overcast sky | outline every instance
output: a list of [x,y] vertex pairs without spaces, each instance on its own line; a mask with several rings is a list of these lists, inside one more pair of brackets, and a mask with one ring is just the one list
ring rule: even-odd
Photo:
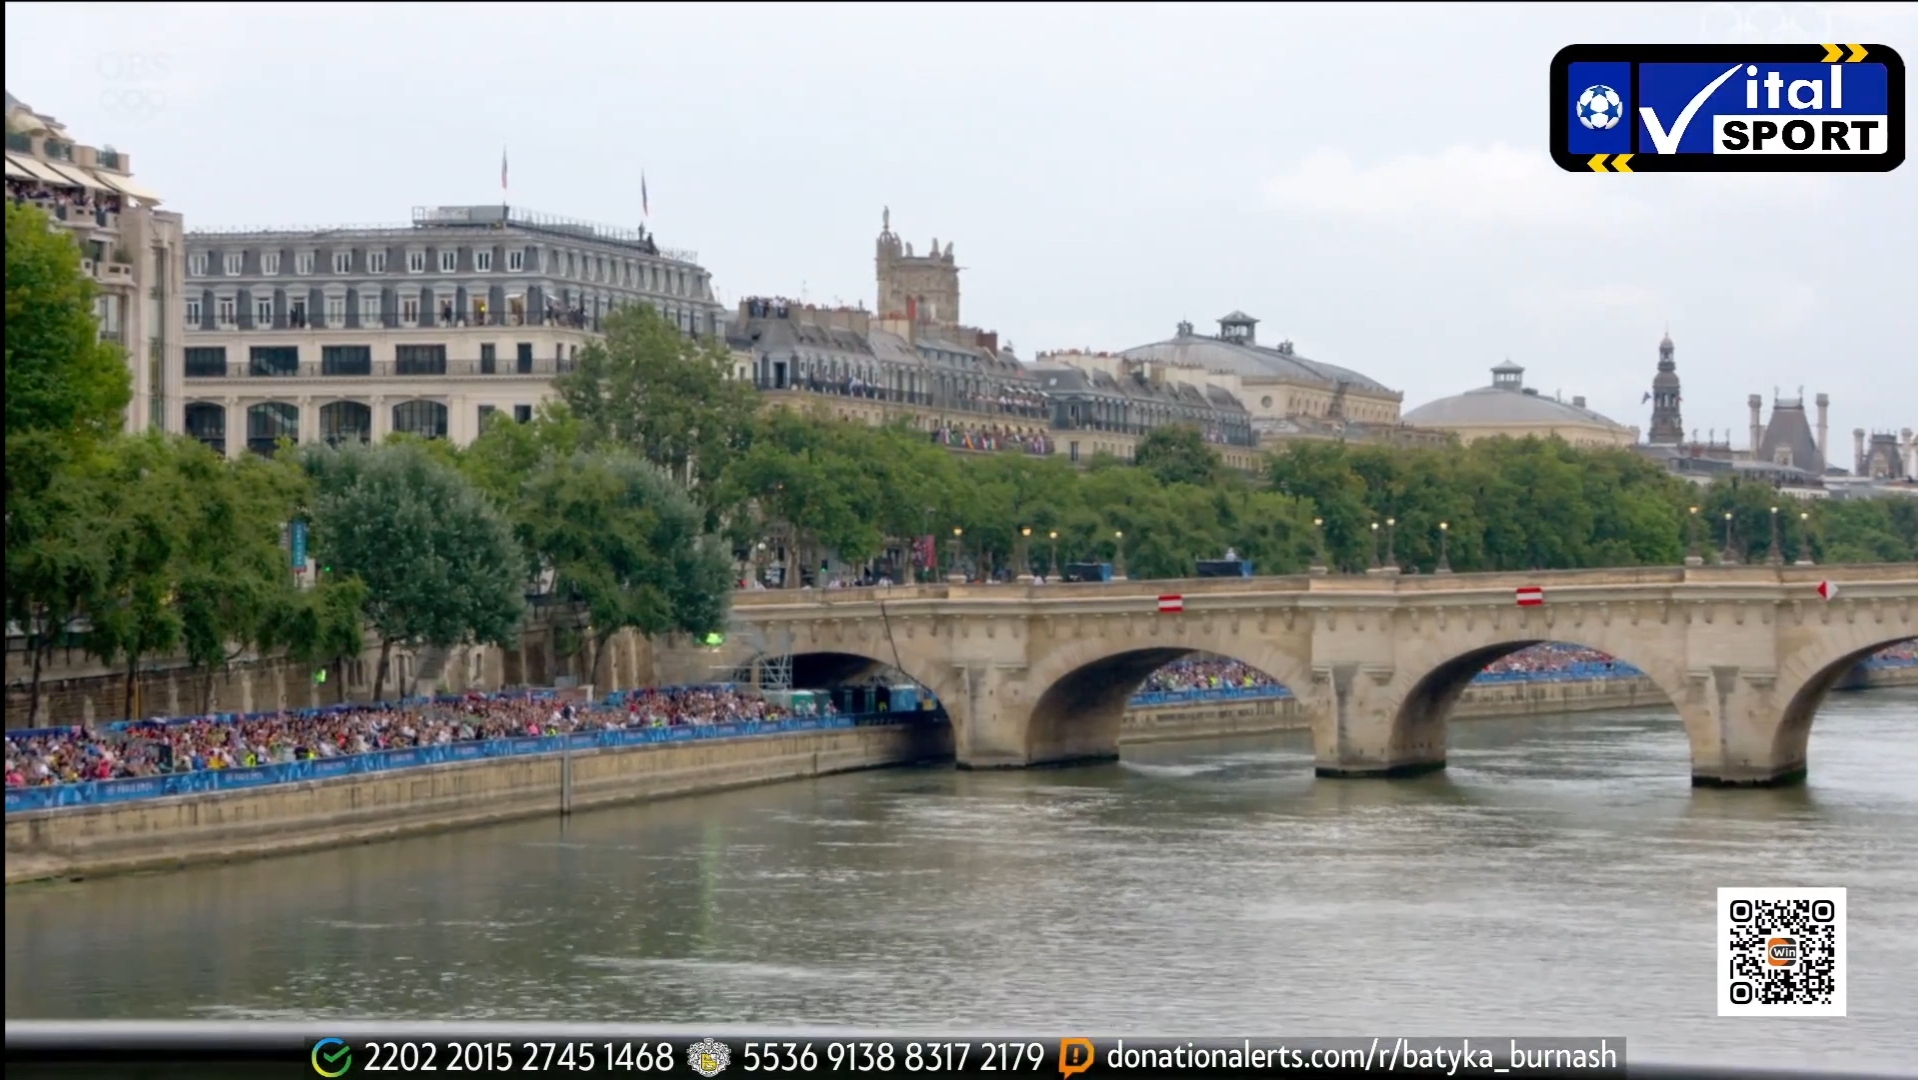
[[906,240],[955,242],[967,322],[1001,332],[1027,358],[1042,348],[1129,348],[1240,308],[1262,319],[1261,341],[1290,337],[1302,354],[1353,367],[1405,392],[1407,407],[1489,382],[1488,368],[1509,356],[1544,393],[1585,394],[1602,413],[1644,428],[1660,333],[1676,339],[1687,427],[1745,430],[1747,393],[1831,394],[1835,464],[1851,465],[1849,430],[1918,426],[1918,163],[1890,174],[1729,177],[1567,174],[1547,158],[1547,66],[1560,46],[1577,42],[1886,42],[1918,57],[1918,5],[1796,4],[1330,7],[816,5],[812,6],[6,4],[6,88],[86,141],[130,152],[138,176],[197,226],[402,222],[414,206],[498,201],[501,148],[507,148],[513,204],[613,224],[639,223],[642,171],[660,243],[697,250],[728,302],[758,292],[873,304],[873,241],[884,205]]

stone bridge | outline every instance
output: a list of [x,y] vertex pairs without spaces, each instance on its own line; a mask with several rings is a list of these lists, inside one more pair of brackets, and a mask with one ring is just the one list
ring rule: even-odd
[[[1398,776],[1444,767],[1447,712],[1474,675],[1497,658],[1541,641],[1569,642],[1601,650],[1641,669],[1669,696],[1689,736],[1695,784],[1736,786],[1787,783],[1804,777],[1809,726],[1822,698],[1862,657],[1918,634],[1918,563],[1835,567],[1644,568],[1516,574],[1305,576],[1056,585],[995,584],[740,592],[734,597],[733,630],[718,649],[663,641],[660,658],[689,675],[771,654],[792,654],[798,685],[822,685],[877,663],[895,667],[934,692],[952,717],[957,759],[962,768],[1016,767],[1115,756],[1125,704],[1152,670],[1189,652],[1215,653],[1249,663],[1292,688],[1310,718],[1320,776]],[[1520,606],[1515,593],[1523,586],[1543,587],[1543,604]],[[1183,612],[1160,613],[1160,596],[1182,596]],[[1827,578],[1838,588],[1828,601],[1817,588]]]

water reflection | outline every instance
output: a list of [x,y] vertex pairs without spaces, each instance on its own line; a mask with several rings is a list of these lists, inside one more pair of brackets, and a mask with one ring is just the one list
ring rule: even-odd
[[[1809,786],[1769,792],[1691,789],[1685,735],[1669,710],[1455,724],[1447,772],[1398,782],[1315,781],[1305,735],[1135,747],[1113,765],[1016,773],[898,770],[767,787],[229,866],[8,891],[7,1016],[498,1018],[1302,1034],[1394,1030],[1630,1034],[1635,1056],[1880,1067],[1910,1047],[1908,1005],[1918,994],[1918,692],[1836,696],[1813,731]],[[1714,889],[1749,883],[1850,887],[1851,1018],[1794,1023],[1718,1020],[1714,1004]]]

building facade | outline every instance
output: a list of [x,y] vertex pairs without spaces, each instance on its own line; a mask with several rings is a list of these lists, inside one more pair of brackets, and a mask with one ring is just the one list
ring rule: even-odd
[[1404,416],[1407,424],[1453,432],[1464,444],[1488,438],[1559,438],[1572,445],[1589,448],[1632,447],[1638,442],[1637,430],[1618,423],[1588,408],[1582,395],[1566,401],[1541,395],[1536,389],[1524,386],[1524,368],[1508,360],[1492,368],[1492,384],[1422,405]]
[[183,429],[225,453],[270,452],[279,441],[376,441],[395,431],[470,442],[493,413],[527,419],[616,307],[648,302],[688,335],[716,334],[720,313],[709,276],[691,252],[662,248],[643,230],[600,225],[491,205],[415,208],[409,225],[290,230],[197,230],[187,235]]
[[181,215],[159,209],[160,197],[133,179],[130,155],[110,148],[78,144],[55,118],[35,111],[9,94],[6,98],[6,188],[8,199],[39,206],[80,244],[83,270],[97,286],[95,304],[101,335],[124,349],[133,393],[124,418],[127,431],[182,431],[183,277],[185,262]]
[[1164,376],[1173,365],[1126,360],[1123,372],[1104,362],[1075,364],[1062,353],[1028,366],[997,333],[961,323],[959,272],[951,243],[932,243],[923,255],[892,230],[888,209],[875,245],[876,309],[823,307],[783,298],[757,297],[742,301],[727,331],[737,377],[750,380],[773,403],[875,424],[905,420],[924,430],[933,441],[959,452],[1018,450],[1038,456],[1061,455],[1080,462],[1104,452],[1129,460],[1139,439],[1154,426],[1189,422],[1207,433],[1234,466],[1257,466],[1246,411],[1230,394],[1199,379]]

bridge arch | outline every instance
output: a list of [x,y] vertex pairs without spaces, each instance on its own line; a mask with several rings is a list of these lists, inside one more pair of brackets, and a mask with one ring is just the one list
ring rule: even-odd
[[1266,675],[1298,697],[1304,697],[1311,684],[1309,667],[1302,659],[1262,638],[1204,630],[1167,635],[1164,641],[1095,638],[1076,641],[1054,651],[1027,676],[1035,694],[1025,726],[1024,759],[1033,764],[1116,758],[1122,723],[1130,703],[1152,673],[1172,662],[1206,654],[1241,663]]
[[[1876,653],[1904,642],[1918,640],[1918,635],[1898,631],[1895,636],[1873,641],[1887,631],[1883,626],[1874,626],[1861,635],[1848,635],[1852,639],[1844,645],[1794,657],[1780,672],[1779,686],[1786,694],[1780,720],[1772,739],[1772,754],[1777,761],[1798,763],[1797,775],[1803,776],[1806,767],[1810,730],[1818,710],[1828,695],[1862,662]],[[1864,644],[1857,643],[1860,636],[1866,640]]]
[[[823,690],[856,683],[889,672],[896,672],[932,696],[938,706],[950,709],[949,688],[936,682],[936,673],[908,658],[875,656],[870,653],[842,647],[822,646],[796,650],[789,654],[792,689]],[[754,657],[754,662],[768,658]]]
[[[1424,668],[1390,710],[1386,760],[1407,764],[1393,773],[1417,772],[1444,766],[1451,714],[1461,696],[1487,668],[1504,658],[1547,643],[1591,649],[1633,668],[1652,681],[1685,722],[1686,734],[1695,751],[1714,734],[1711,725],[1694,710],[1686,709],[1682,674],[1668,659],[1642,647],[1621,646],[1608,635],[1542,634],[1533,632],[1476,643]],[[1346,775],[1345,770],[1321,766],[1320,775]]]

